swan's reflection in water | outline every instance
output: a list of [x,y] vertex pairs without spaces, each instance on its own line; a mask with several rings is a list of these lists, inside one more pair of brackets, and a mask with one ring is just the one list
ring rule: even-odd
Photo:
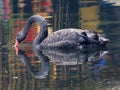
[[[41,51],[35,48],[33,48],[35,55],[37,56],[41,63],[40,64],[40,68],[41,66],[40,70],[36,71],[34,71],[31,65],[29,58],[25,52],[21,50],[18,51],[18,56],[20,60],[24,63],[27,69],[34,78],[41,79],[46,78],[50,73],[51,75],[50,70],[50,61],[54,62],[56,66],[72,66],[76,65],[77,66],[81,66],[77,68],[81,69],[79,70],[81,71],[77,74],[85,74],[85,67],[86,65],[90,67],[87,67],[87,69],[91,69],[98,65],[94,65],[95,62],[99,62],[97,63],[100,68],[104,67],[105,66],[105,62],[103,58],[108,52],[109,51],[97,50],[84,51],[68,50],[43,50]],[[74,68],[73,67],[73,72],[69,73],[67,72],[69,71],[63,71],[63,73],[67,73],[64,75],[67,75],[69,78],[69,74],[74,74],[74,69],[77,70]],[[93,67],[92,66],[93,64]]]
[[18,52],[18,56],[21,61],[25,64],[27,69],[31,74],[33,76],[36,78],[40,79],[45,78],[48,74],[50,66],[49,65],[49,58],[47,57],[43,54],[41,53],[43,52],[34,48],[35,55],[40,59],[41,65],[41,70],[36,72],[36,71],[33,70],[30,63],[30,58],[26,55],[24,51],[20,50]]

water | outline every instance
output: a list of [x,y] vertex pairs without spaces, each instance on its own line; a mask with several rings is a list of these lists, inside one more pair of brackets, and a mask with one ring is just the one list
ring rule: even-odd
[[[4,0],[5,4],[4,5],[2,0],[0,2],[0,48],[0,78],[0,90],[119,90],[120,88],[120,48],[120,14],[119,10],[120,10],[119,0],[112,1],[108,2],[107,0],[101,1],[103,0],[94,0],[90,1],[78,0],[66,0],[68,1],[60,0],[53,0],[53,5],[51,9],[50,5],[48,9],[39,6],[38,2],[32,2],[32,0],[27,1],[18,3],[18,0],[13,0],[10,5],[8,0]],[[80,28],[94,30],[101,33],[105,33],[110,40],[110,41],[107,45],[107,49],[101,50],[94,50],[82,51],[68,50],[70,51],[62,50],[53,50],[41,51],[33,49],[31,45],[31,42],[34,38],[38,32],[39,27],[35,22],[30,29],[29,35],[32,34],[31,36],[27,36],[27,38],[20,46],[18,51],[18,55],[16,55],[17,51],[11,46],[13,46],[16,33],[21,30],[29,16],[34,14],[41,14],[47,19],[49,28],[49,34],[59,29],[66,28]]]

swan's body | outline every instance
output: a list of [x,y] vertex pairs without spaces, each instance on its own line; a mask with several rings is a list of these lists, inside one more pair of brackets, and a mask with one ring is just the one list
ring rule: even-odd
[[63,47],[68,48],[70,48],[79,46],[85,44],[94,44],[92,43],[96,44],[100,42],[98,42],[93,40],[87,37],[84,32],[83,33],[81,29],[62,29],[60,30],[59,30],[51,34],[40,43],[40,46],[43,47],[47,48],[48,47],[65,48]]
[[[22,31],[21,29],[21,31],[17,33],[17,35],[16,39],[18,43],[19,43],[25,39],[27,35],[28,31],[28,29],[32,23],[37,22],[39,23],[40,27],[40,33],[38,34],[33,42],[34,47],[36,45],[40,47],[41,48],[72,48],[80,46],[85,44],[86,45],[97,44],[102,45],[100,39],[99,41],[99,36],[95,31],[78,29],[62,29],[55,32],[54,32],[48,36],[48,29],[46,20],[42,17],[38,15],[34,15],[28,19],[25,26],[24,27]],[[109,40],[103,37],[104,38],[104,42],[106,42]],[[17,44],[14,45],[17,46]]]

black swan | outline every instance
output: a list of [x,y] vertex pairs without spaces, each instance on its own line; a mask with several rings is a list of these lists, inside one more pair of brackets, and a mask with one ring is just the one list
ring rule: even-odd
[[78,47],[82,45],[87,45],[89,46],[90,44],[105,45],[108,41],[108,39],[104,37],[103,36],[105,35],[101,35],[94,31],[90,30],[75,29],[71,28],[67,29],[62,29],[52,33],[53,34],[48,35],[48,28],[46,20],[41,16],[39,15],[34,15],[30,17],[27,21],[24,27],[21,31],[17,33],[16,40],[14,47],[17,47],[19,43],[25,39],[27,35],[28,31],[28,29],[32,23],[37,22],[39,23],[40,27],[40,33],[38,34],[33,42],[34,47],[35,46],[38,46],[40,48],[73,48]]

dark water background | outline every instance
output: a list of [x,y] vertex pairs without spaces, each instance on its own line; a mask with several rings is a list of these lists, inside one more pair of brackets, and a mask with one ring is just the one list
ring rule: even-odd
[[[0,90],[119,90],[120,88],[120,6],[117,0],[110,3],[106,0],[105,1],[99,0],[52,0],[52,6],[49,6],[47,11],[42,5],[42,7],[39,5],[40,1],[36,0],[36,2],[32,2],[35,0],[24,0],[24,2],[21,0],[0,0]],[[31,42],[38,32],[39,25],[35,24],[30,29],[29,35],[26,40],[22,43],[17,57],[14,47],[12,48],[14,41],[16,33],[21,30],[24,25],[26,20],[33,14],[39,14],[45,17],[48,22],[49,30],[49,34],[59,29],[66,28],[80,28],[94,30],[101,33],[105,33],[110,40],[110,41],[107,45],[107,49],[101,50],[75,51],[71,50],[67,51],[59,50],[54,50],[44,51],[34,50],[31,46]]]

